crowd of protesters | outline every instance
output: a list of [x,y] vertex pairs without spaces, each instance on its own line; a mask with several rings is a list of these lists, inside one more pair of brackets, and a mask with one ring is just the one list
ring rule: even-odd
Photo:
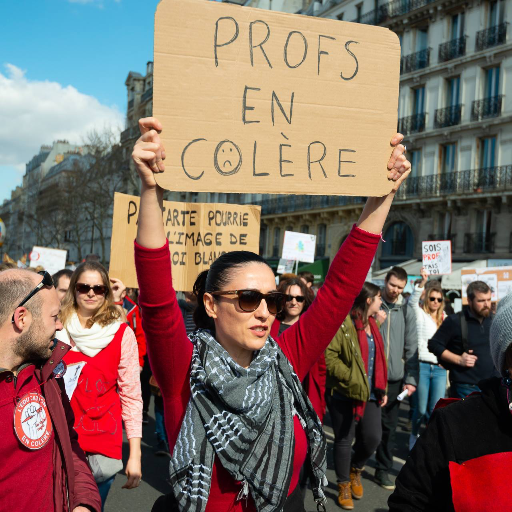
[[[396,191],[411,170],[399,134],[393,138],[387,177],[395,183],[389,196],[369,198],[359,220],[337,254],[321,287],[315,284],[313,274],[285,275],[277,282],[273,271],[262,257],[246,251],[227,252],[197,277],[193,291],[177,295],[172,286],[169,250],[161,220],[162,194],[153,174],[165,171],[165,152],[158,134],[163,128],[156,118],[140,120],[141,134],[132,154],[142,185],[135,253],[139,290],[130,290],[91,256],[73,270],[64,269],[54,274],[0,266],[0,404],[3,460],[8,468],[1,483],[0,510],[30,510],[30,503],[44,503],[38,510],[65,512],[103,511],[115,475],[124,469],[127,490],[137,488],[142,480],[141,440],[153,397],[155,417],[155,454],[170,458],[169,491],[146,510],[305,512],[305,493],[312,492],[318,510],[326,509],[326,440],[323,430],[324,415],[334,434],[334,467],[340,508],[351,511],[364,496],[363,472],[371,456],[375,457],[374,482],[390,492],[389,510],[480,510],[477,491],[483,477],[497,480],[493,508],[508,503],[508,497],[498,483],[506,481],[512,456],[511,379],[512,363],[512,295],[501,301],[496,317],[491,314],[491,289],[479,280],[468,285],[468,308],[447,316],[442,286],[424,271],[407,300],[403,293],[409,277],[402,267],[392,267],[381,288],[366,280]],[[395,482],[391,479],[400,406],[404,397],[411,404],[410,456]],[[123,425],[129,445],[128,460],[122,461]],[[18,491],[28,477],[33,484],[22,493]]]

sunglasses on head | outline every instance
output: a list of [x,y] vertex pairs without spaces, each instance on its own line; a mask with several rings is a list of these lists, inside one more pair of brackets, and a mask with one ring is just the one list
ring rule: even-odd
[[305,297],[301,295],[297,296],[287,295],[286,298],[286,302],[292,302],[294,298],[298,303],[301,303],[305,301]]
[[[53,280],[50,274],[46,271],[40,271],[37,273],[43,277],[41,282],[19,303],[15,310],[27,303],[39,290],[46,286],[49,287],[53,287]],[[14,312],[13,314],[11,322],[14,323]]]
[[429,297],[429,300],[432,302],[437,301],[439,303],[443,302],[443,299],[441,298]]
[[87,284],[83,283],[77,283],[75,286],[76,291],[82,294],[88,294],[91,289],[92,289],[95,295],[106,295],[108,291],[108,287],[104,285],[97,285],[91,286]]
[[207,292],[214,296],[231,295],[237,295],[240,309],[245,312],[252,312],[258,309],[262,300],[265,299],[268,310],[273,316],[283,311],[286,294],[278,292],[272,292],[264,294],[256,290],[247,290],[239,290],[221,291]]

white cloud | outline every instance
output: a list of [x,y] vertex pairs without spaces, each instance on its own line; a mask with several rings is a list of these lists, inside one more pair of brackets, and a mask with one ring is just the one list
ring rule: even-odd
[[2,123],[0,123],[0,165],[24,169],[24,165],[38,152],[41,145],[50,144],[54,141],[64,139],[77,144],[83,143],[87,133],[95,129],[100,131],[107,128],[117,129],[123,126],[124,116],[117,108],[103,105],[94,97],[81,93],[72,86],[64,87],[57,82],[28,80],[23,70],[11,64],[5,64],[6,74],[0,73],[0,112],[2,112]]

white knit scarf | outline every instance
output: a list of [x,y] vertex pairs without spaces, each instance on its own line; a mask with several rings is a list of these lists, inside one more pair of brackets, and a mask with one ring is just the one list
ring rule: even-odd
[[56,336],[57,339],[71,346],[70,337],[76,346],[71,349],[74,351],[79,351],[90,357],[94,357],[113,340],[115,335],[122,324],[121,322],[117,321],[103,327],[96,323],[90,328],[82,328],[77,314],[74,313],[62,331],[57,331]]

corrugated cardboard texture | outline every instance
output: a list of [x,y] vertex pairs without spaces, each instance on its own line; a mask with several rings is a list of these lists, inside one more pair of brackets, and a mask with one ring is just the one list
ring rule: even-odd
[[[259,242],[261,209],[257,206],[245,206],[214,203],[209,204],[197,203],[184,203],[164,201],[163,222],[170,247],[173,283],[176,291],[192,291],[197,275],[202,271],[209,268],[212,262],[224,252],[243,250],[259,253]],[[114,200],[114,207],[111,246],[111,258],[109,272],[111,276],[122,280],[127,287],[138,288],[135,268],[133,242],[136,237],[138,213],[140,197],[116,193]]]
[[400,67],[400,47],[397,35],[385,28],[282,13],[201,0],[161,0],[155,18],[153,113],[164,124],[163,139],[167,155],[167,172],[155,176],[158,183],[169,190],[186,191],[202,191],[380,196],[387,194],[392,186],[387,179],[386,166],[391,152],[390,139],[396,133]]

